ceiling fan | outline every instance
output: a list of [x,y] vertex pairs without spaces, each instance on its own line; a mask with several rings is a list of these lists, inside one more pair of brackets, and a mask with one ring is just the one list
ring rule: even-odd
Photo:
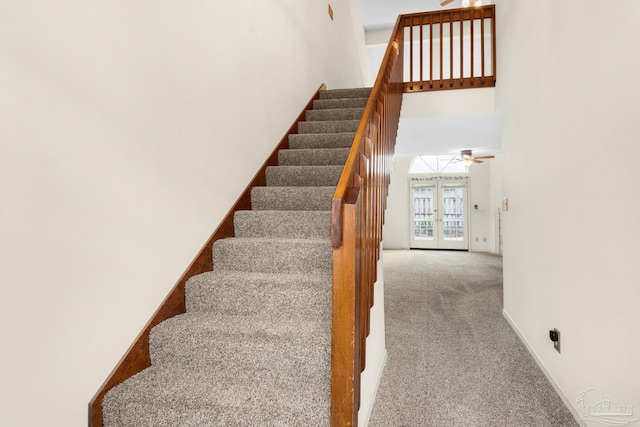
[[[483,1],[481,0],[462,0],[460,4],[464,7],[474,7],[478,6],[478,7],[483,5]],[[442,6],[446,6],[456,0],[444,0],[439,4]]]
[[474,163],[483,163],[483,159],[491,159],[496,157],[494,155],[480,156],[472,156],[472,150],[461,150],[460,155],[460,162],[462,162],[465,167],[467,167]]

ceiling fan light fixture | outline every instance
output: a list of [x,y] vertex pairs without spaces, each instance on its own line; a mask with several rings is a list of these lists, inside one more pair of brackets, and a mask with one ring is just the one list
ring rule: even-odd
[[474,163],[474,161],[473,160],[469,158],[469,159],[466,158],[462,160],[462,164],[466,167],[468,167]]

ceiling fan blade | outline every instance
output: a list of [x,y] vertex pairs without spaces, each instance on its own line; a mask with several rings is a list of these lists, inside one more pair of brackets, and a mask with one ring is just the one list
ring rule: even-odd
[[495,156],[493,155],[488,155],[486,156],[475,156],[474,159],[488,159],[495,158]]
[[471,160],[475,163],[483,163],[483,161],[482,160],[478,160],[478,158],[474,158]]
[[445,0],[440,3],[441,6],[445,6],[453,2],[455,0]]

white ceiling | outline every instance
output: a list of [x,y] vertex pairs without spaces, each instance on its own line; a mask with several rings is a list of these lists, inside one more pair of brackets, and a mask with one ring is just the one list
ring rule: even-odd
[[[423,155],[436,155],[453,154],[463,149],[472,149],[475,155],[495,154],[501,152],[500,121],[500,114],[496,112],[489,114],[470,114],[464,111],[460,114],[432,115],[421,117],[403,117],[400,122],[395,156],[405,157]],[[441,0],[356,0],[357,5],[365,31],[372,31],[393,28],[398,15],[401,14],[444,9],[440,5]],[[372,45],[368,47],[373,74],[376,75],[385,47],[378,45]],[[461,0],[454,0],[447,8],[461,8]],[[493,4],[492,0],[484,0],[483,4]],[[465,89],[465,91],[472,91],[475,89]]]
[[441,155],[456,154],[463,150],[471,149],[474,155],[496,154],[501,152],[500,139],[500,116],[496,114],[479,114],[475,115],[427,117],[421,118],[402,118],[400,124],[395,151],[395,155],[399,157],[410,157],[422,155]]

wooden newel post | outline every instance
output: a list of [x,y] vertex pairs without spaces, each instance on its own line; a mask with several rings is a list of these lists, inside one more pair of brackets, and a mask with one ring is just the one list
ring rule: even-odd
[[361,349],[360,338],[361,295],[360,290],[360,237],[359,210],[361,202],[360,190],[357,188],[352,190],[342,207],[342,244],[333,250],[333,300],[332,323],[332,345],[331,366],[332,372],[331,395],[331,427],[357,427],[360,398]]

